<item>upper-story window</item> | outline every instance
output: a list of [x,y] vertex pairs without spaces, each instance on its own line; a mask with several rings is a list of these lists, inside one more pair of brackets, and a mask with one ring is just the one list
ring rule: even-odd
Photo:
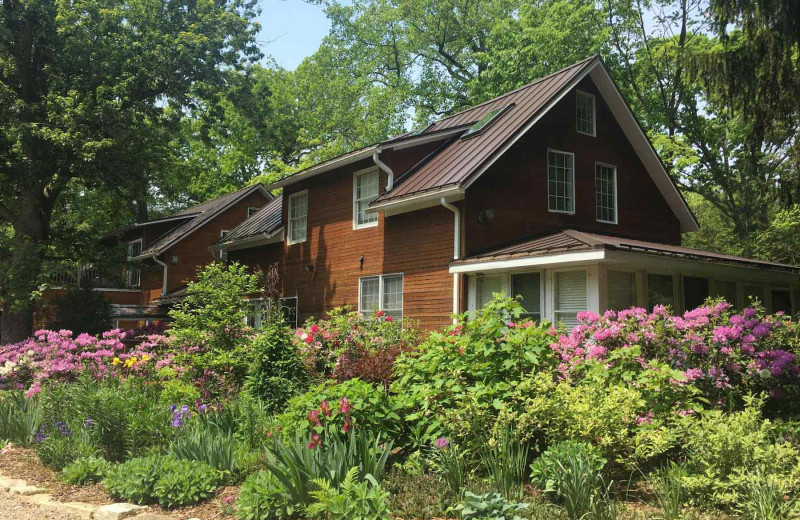
[[379,173],[377,169],[371,169],[367,171],[356,172],[354,175],[353,208],[353,223],[354,229],[375,226],[378,222],[378,217],[377,213],[367,213],[366,210],[371,202],[377,198],[379,194]]
[[[137,267],[131,267],[126,270],[126,277],[127,285],[131,287],[139,287],[141,284],[141,269]],[[143,242],[142,239],[137,239],[127,243],[127,247],[128,251],[127,256],[129,260],[140,255],[142,251],[142,246]]]
[[574,213],[574,155],[571,153],[552,150],[548,150],[548,208],[550,212]]
[[248,218],[255,214],[260,208],[254,207],[248,207],[247,210],[247,216]]
[[595,96],[586,92],[576,91],[576,130],[580,133],[592,136],[596,136],[595,121]]
[[617,210],[616,167],[611,165],[596,163],[595,167],[596,201],[596,219],[600,222],[615,224],[617,223]]
[[292,195],[288,198],[288,213],[289,217],[288,228],[288,241],[290,244],[304,242],[307,236],[307,224],[308,194],[306,190]]

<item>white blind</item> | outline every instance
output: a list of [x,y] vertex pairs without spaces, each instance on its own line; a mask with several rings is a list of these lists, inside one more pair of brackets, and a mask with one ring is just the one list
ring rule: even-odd
[[555,273],[555,317],[556,321],[560,321],[570,328],[574,327],[577,323],[577,313],[586,309],[587,305],[586,271],[575,271],[559,272]]
[[621,310],[630,308],[635,306],[635,277],[634,273],[614,271],[609,270],[607,274],[607,284],[608,308],[614,310]]

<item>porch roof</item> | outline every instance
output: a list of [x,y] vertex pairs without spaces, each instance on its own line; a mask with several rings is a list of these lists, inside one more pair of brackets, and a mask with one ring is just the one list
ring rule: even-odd
[[451,272],[470,272],[472,267],[499,262],[529,259],[538,259],[537,264],[546,264],[550,260],[558,257],[566,259],[570,256],[583,256],[585,260],[602,260],[604,251],[619,251],[688,260],[796,274],[800,274],[800,267],[748,258],[722,254],[679,246],[592,233],[568,229],[531,238],[520,242],[451,262]]

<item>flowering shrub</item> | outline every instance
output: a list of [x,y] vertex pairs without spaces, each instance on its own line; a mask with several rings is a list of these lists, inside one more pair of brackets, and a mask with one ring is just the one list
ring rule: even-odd
[[85,373],[97,379],[147,375],[169,363],[168,358],[161,356],[162,339],[155,337],[142,343],[130,351],[126,351],[123,332],[117,329],[103,333],[100,337],[81,334],[74,338],[71,330],[54,331],[42,330],[35,332],[34,337],[18,343],[3,346],[0,350],[0,389],[26,389],[28,397],[36,395],[47,381],[73,381]]
[[407,319],[404,323],[396,321],[382,311],[378,311],[370,317],[366,317],[360,313],[350,311],[345,307],[330,311],[328,319],[317,321],[309,320],[304,327],[297,330],[295,337],[295,342],[302,358],[310,373],[317,378],[331,378],[342,381],[357,377],[365,381],[387,385],[391,381],[394,362],[398,355],[413,348],[419,341],[421,335]]
[[[657,306],[651,314],[640,308],[617,312],[608,311],[602,316],[589,312],[579,313],[580,324],[567,335],[562,335],[550,346],[559,357],[558,371],[561,378],[573,380],[583,377],[597,365],[621,377],[632,372],[671,371],[670,384],[675,387],[690,385],[700,390],[705,398],[722,405],[725,400],[741,405],[741,395],[766,391],[774,399],[784,399],[786,403],[797,402],[800,367],[797,356],[800,345],[800,326],[789,317],[781,313],[765,316],[760,309],[750,306],[740,313],[733,312],[730,305],[723,301],[715,301],[676,317],[662,306]],[[663,402],[670,401],[661,395],[657,398]]]

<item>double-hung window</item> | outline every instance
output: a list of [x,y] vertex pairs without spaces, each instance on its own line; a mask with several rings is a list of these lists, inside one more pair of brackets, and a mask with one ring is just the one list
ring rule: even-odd
[[581,91],[576,91],[576,129],[578,133],[594,136],[596,135],[595,124],[595,96],[591,94]]
[[617,210],[616,167],[611,165],[596,163],[595,168],[596,204],[596,220],[600,222],[613,224],[617,224]]
[[[139,268],[129,267],[126,272],[127,285],[130,287],[139,287],[141,284],[141,269]],[[129,260],[141,254],[142,250],[142,239],[138,239],[128,243],[128,260]]]
[[403,274],[385,275],[365,277],[360,278],[359,291],[359,312],[368,315],[381,310],[388,316],[395,320],[402,320],[403,316]]
[[354,173],[353,214],[353,227],[356,229],[375,226],[378,222],[378,217],[377,213],[367,213],[366,210],[371,202],[375,200],[379,194],[379,173],[377,169],[371,169],[366,171],[358,172]]
[[307,191],[303,191],[290,196],[288,202],[289,227],[288,236],[288,240],[289,244],[305,242],[307,237],[307,222],[308,200],[308,195]]
[[574,155],[571,153],[552,150],[548,150],[548,208],[550,212],[574,213],[575,209],[574,192]]

